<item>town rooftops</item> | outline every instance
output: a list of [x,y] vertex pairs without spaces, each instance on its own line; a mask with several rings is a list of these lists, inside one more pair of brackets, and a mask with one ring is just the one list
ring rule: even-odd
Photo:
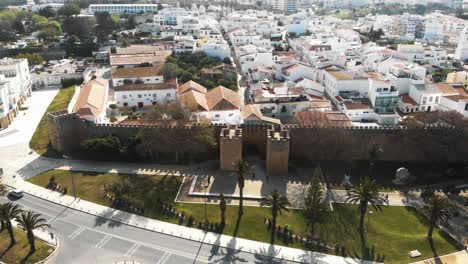
[[370,109],[372,108],[371,103],[368,98],[360,98],[358,99],[346,100],[345,99],[344,104],[348,110],[357,110],[366,109]]
[[167,57],[171,55],[171,51],[165,51],[161,53],[156,55],[141,54],[135,55],[123,55],[111,56],[110,59],[110,65],[113,66],[136,65],[148,63],[154,65],[160,64],[164,63]]
[[216,87],[208,91],[205,87],[193,81],[190,81],[180,86],[178,94],[181,101],[189,107],[189,108],[194,109],[194,104],[198,106],[197,109],[207,111],[213,111],[236,110],[234,109],[240,110],[241,104],[240,95],[236,92],[229,89],[225,87],[221,86]]
[[112,72],[112,78],[137,78],[141,77],[160,76],[161,74],[161,66],[156,66],[158,67],[147,67],[125,68],[121,68],[113,69]]
[[405,94],[401,94],[400,97],[401,101],[406,104],[413,106],[417,106],[418,105],[416,101],[415,101],[410,97],[408,93],[403,93]]
[[207,88],[193,81],[189,81],[179,86],[178,90],[178,94],[180,95],[192,90],[204,94],[207,92]]
[[352,126],[352,123],[348,116],[342,112],[336,111],[327,111],[329,112],[325,112],[326,117],[331,125],[334,126]]
[[449,84],[445,83],[438,83],[434,85],[444,94],[442,95],[454,95],[458,94],[457,90]]
[[[240,109],[241,106],[240,97],[238,93],[231,90],[222,86],[217,87],[212,89],[206,93],[206,98],[208,106],[210,110],[217,109],[215,110],[231,109],[233,108]],[[229,106],[225,103],[228,103],[232,105],[232,107]]]
[[154,90],[160,90],[177,89],[177,84],[176,79],[172,79],[167,81],[163,83],[149,84],[131,84],[118,86],[114,87],[114,91],[116,92],[123,91],[133,91]]
[[107,93],[108,85],[108,81],[103,79],[95,79],[89,81],[82,87],[72,111],[82,118],[89,117],[98,117],[105,109],[105,102]]
[[249,104],[244,106],[242,110],[241,115],[245,122],[263,122],[275,124],[281,125],[281,121],[278,119],[267,117],[262,114],[258,106],[259,105]]

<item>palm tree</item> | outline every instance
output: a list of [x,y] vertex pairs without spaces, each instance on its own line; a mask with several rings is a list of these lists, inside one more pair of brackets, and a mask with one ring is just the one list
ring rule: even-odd
[[325,220],[325,214],[327,210],[326,206],[323,202],[323,188],[318,177],[320,171],[317,169],[315,169],[311,184],[308,188],[306,197],[304,198],[305,210],[305,214],[310,225],[311,229],[311,235],[314,236],[316,223],[320,223]]
[[423,206],[422,210],[429,218],[429,228],[427,236],[430,241],[432,241],[432,236],[433,230],[436,225],[437,221],[447,221],[449,217],[449,213],[450,205],[449,201],[446,197],[438,195],[433,194]]
[[385,199],[379,195],[378,189],[378,185],[376,184],[375,180],[371,180],[367,177],[361,181],[360,185],[353,185],[348,192],[348,196],[345,202],[349,202],[355,204],[359,203],[358,210],[360,215],[359,226],[358,230],[359,230],[361,242],[362,250],[362,258],[364,258],[365,251],[366,245],[365,237],[364,220],[367,210],[369,203],[377,211],[381,211],[381,207],[384,203]]
[[18,204],[14,204],[10,202],[7,203],[0,206],[0,219],[2,223],[2,226],[6,228],[9,234],[10,238],[10,242],[13,246],[16,242],[14,235],[13,228],[11,221],[12,220],[16,218],[22,211],[22,210]]
[[245,183],[245,176],[248,172],[248,170],[249,170],[247,161],[241,159],[239,160],[238,160],[236,164],[236,168],[238,175],[238,185],[240,190],[239,191],[239,208],[238,215],[239,217],[243,215],[243,190]]
[[51,226],[45,222],[47,221],[43,218],[42,218],[40,214],[35,213],[31,211],[26,211],[28,212],[22,212],[20,216],[17,219],[18,223],[18,227],[26,231],[29,244],[30,244],[30,252],[35,252],[36,248],[35,247],[35,237],[33,231],[34,230],[38,228],[43,228]]
[[220,200],[219,205],[221,212],[221,226],[224,226],[225,224],[225,217],[226,205],[226,201],[223,194],[220,194]]
[[271,207],[272,216],[271,235],[271,242],[273,245],[274,241],[275,234],[276,228],[276,219],[279,213],[280,215],[283,210],[285,211],[289,211],[287,208],[290,204],[287,198],[279,193],[276,189],[271,193],[271,195],[264,197],[260,203],[261,208],[262,207],[269,206]]

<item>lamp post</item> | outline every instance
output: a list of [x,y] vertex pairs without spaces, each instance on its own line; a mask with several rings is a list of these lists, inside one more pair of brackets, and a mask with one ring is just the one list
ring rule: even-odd
[[205,230],[206,232],[208,228],[207,224],[208,222],[207,215],[207,188],[208,188],[210,184],[210,180],[211,176],[208,176],[207,182],[206,180],[204,185],[205,197],[204,212],[205,218]]
[[68,159],[69,163],[69,170],[72,183],[73,193],[75,200],[76,198],[76,193],[74,181],[74,177],[72,171],[71,155],[69,154],[68,156],[64,155],[63,154],[63,158]]
[[[369,231],[369,223],[370,215],[374,213],[373,212],[372,210],[369,210],[367,216],[366,232],[365,241],[365,245],[367,244],[367,240]],[[361,261],[363,264],[364,260],[364,253],[366,252],[362,252],[363,256],[362,257],[362,261]]]

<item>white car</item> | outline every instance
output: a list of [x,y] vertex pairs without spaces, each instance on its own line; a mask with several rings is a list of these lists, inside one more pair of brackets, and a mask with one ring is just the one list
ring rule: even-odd
[[20,198],[23,197],[24,194],[22,190],[18,189],[13,189],[15,190],[11,190],[8,194],[8,195],[16,198]]

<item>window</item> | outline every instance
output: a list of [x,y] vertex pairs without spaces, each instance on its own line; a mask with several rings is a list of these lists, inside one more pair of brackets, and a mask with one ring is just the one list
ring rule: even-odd
[[219,118],[220,116],[221,115],[217,114],[216,113],[215,118]]
[[421,106],[421,111],[425,111],[425,106]]
[[464,110],[467,111],[468,111],[468,104],[466,104]]
[[142,95],[140,94],[138,94],[138,98],[142,98]]
[[437,95],[435,98],[435,103],[438,103],[439,101],[439,97]]
[[128,105],[127,101],[126,103],[125,101],[123,104],[124,107],[127,107]]
[[229,117],[233,116],[233,113],[231,113],[230,112]]
[[127,99],[127,95],[123,95],[122,97],[123,99]]
[[428,98],[424,97],[422,99],[422,104],[426,104],[427,99]]
[[154,97],[157,97],[157,94],[155,93],[154,92],[152,96]]
[[171,97],[171,93],[167,93],[166,95],[167,97]]
[[429,102],[432,102],[433,98],[431,95],[429,98]]

